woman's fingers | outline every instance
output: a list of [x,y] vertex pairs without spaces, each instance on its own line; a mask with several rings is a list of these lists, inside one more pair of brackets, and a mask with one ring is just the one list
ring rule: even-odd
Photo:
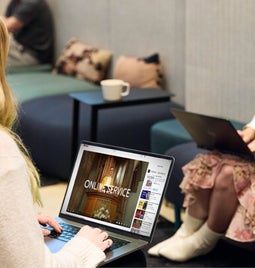
[[107,237],[109,237],[108,233],[98,228],[93,228],[89,226],[85,225],[87,226],[82,227],[78,233],[76,234],[83,237],[89,240],[102,250],[104,251],[105,250],[111,246],[113,242],[112,241],[112,240]]

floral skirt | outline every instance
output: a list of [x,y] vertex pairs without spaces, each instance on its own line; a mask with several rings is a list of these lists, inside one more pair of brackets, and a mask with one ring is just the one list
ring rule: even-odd
[[226,236],[234,240],[245,242],[251,241],[255,241],[255,163],[248,162],[235,156],[223,154],[216,152],[208,152],[210,153],[196,155],[196,158],[183,167],[184,177],[180,187],[185,194],[184,207],[186,207],[194,201],[194,195],[192,194],[194,190],[199,188],[206,189],[210,189],[214,187],[215,179],[224,165],[229,165],[233,167],[233,180],[237,198],[239,200],[239,204],[235,214],[232,219],[227,231]]

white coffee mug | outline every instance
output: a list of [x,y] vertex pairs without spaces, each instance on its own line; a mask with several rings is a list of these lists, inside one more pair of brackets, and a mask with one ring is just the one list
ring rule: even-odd
[[130,92],[130,84],[122,80],[116,79],[105,79],[107,80],[103,80],[100,82],[102,90],[103,98],[107,101],[120,101],[123,96],[127,96]]

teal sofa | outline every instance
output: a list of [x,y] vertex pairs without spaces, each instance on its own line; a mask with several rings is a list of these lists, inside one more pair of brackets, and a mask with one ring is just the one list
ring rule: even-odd
[[[50,178],[55,178],[68,181],[72,168],[72,158],[71,138],[73,106],[73,101],[68,93],[92,90],[99,90],[101,86],[67,76],[52,73],[50,66],[35,66],[30,68],[19,68],[7,70],[7,79],[20,105],[19,118],[17,126],[17,130],[26,145],[30,151],[33,158],[43,177]],[[150,151],[150,126],[161,120],[172,118],[170,111],[171,108],[179,108],[179,106],[173,102],[168,103],[150,104],[145,104],[129,107],[129,106],[116,109],[109,109],[99,112],[99,117],[98,142],[105,143],[147,151]],[[90,108],[83,104],[81,108],[79,141],[83,139],[89,139],[89,128]]]
[[7,70],[7,79],[10,86],[15,96],[20,103],[33,99],[41,97],[56,95],[61,94],[67,94],[73,92],[78,92],[92,90],[96,90],[100,89],[99,85],[94,84],[83,80],[83,81],[69,76],[58,74],[53,74],[51,71],[51,65],[44,65],[35,66],[27,67],[13,67]]

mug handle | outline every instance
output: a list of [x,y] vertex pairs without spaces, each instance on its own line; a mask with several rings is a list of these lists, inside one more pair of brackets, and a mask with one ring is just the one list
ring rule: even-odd
[[126,82],[123,82],[121,96],[127,96],[130,92],[130,84]]

